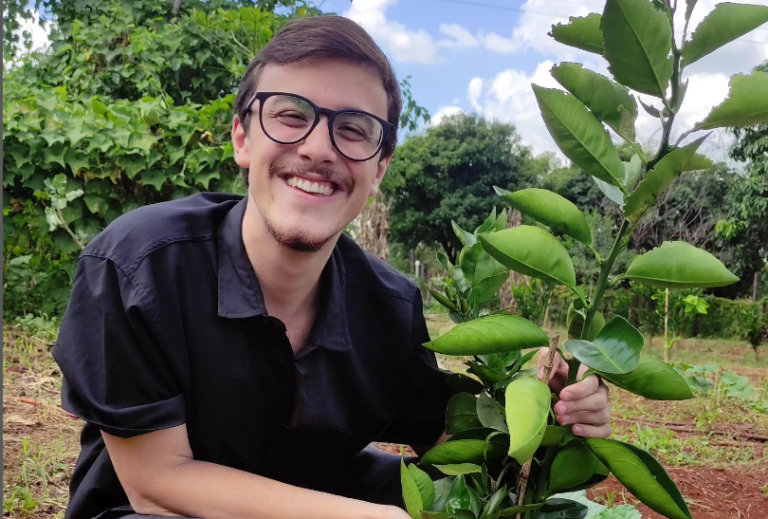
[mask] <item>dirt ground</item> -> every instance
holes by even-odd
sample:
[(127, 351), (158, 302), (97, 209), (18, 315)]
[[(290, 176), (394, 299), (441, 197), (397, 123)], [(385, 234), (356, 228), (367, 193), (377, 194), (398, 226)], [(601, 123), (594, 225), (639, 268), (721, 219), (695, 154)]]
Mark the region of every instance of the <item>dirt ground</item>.
[[(703, 397), (683, 402), (652, 402), (615, 389), (611, 394), (614, 416), (614, 438), (634, 442), (660, 459), (679, 486), (695, 519), (768, 519), (768, 415), (750, 409), (747, 403), (728, 398)], [(60, 408), (60, 375), (49, 354), (56, 330), (26, 332), (4, 326), (3, 375), (3, 516), (24, 519), (61, 519), (66, 505), (67, 488), (79, 447), (80, 422)], [(719, 362), (723, 367), (749, 377), (752, 384), (759, 388), (764, 387), (768, 378), (768, 362), (762, 359), (756, 363), (748, 346), (733, 341), (683, 341), (675, 353), (677, 359), (691, 363)], [(637, 502), (616, 480), (610, 480), (590, 490), (592, 500), (608, 505), (627, 503), (637, 505), (645, 517), (657, 519), (661, 517)], [(399, 454), (400, 446), (378, 444), (383, 449)], [(456, 370), (461, 368), (460, 362), (450, 358), (450, 367)], [(449, 360), (440, 359), (445, 367)]]

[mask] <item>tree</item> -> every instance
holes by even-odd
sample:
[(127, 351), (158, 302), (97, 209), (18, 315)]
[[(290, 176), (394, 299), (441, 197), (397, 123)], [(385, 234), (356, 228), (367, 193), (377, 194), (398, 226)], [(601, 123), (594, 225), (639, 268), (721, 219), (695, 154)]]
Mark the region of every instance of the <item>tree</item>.
[[(731, 159), (748, 162), (743, 175), (735, 175), (728, 189), (724, 202), (725, 216), (717, 224), (717, 233), (729, 247), (729, 262), (734, 265), (736, 272), (741, 278), (739, 288), (744, 292), (751, 283), (753, 301), (757, 301), (761, 273), (765, 270), (768, 259), (768, 183), (768, 122), (751, 127), (731, 129), (736, 140), (730, 151)], [(754, 69), (768, 73), (768, 61)]]
[(391, 207), (391, 239), (413, 249), (419, 242), (439, 244), (451, 254), (459, 244), (449, 223), (453, 219), (463, 228), (471, 230), (480, 225), (487, 216), (489, 207), (499, 202), (493, 193), (493, 186), (514, 189), (527, 185), (544, 164), (532, 162), (531, 151), (521, 144), (515, 128), (510, 125), (487, 121), (475, 114), (457, 114), (444, 120), (437, 126), (407, 140), (395, 153), (381, 188)]

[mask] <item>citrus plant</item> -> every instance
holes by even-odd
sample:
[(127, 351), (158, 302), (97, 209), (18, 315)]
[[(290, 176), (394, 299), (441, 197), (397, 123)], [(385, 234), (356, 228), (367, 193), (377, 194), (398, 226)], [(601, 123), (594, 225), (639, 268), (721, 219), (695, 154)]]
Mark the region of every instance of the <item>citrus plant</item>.
[[(615, 386), (652, 400), (679, 400), (693, 397), (686, 381), (668, 364), (643, 354), (644, 336), (623, 317), (603, 316), (600, 305), (607, 287), (624, 279), (668, 289), (722, 287), (739, 280), (712, 254), (681, 241), (669, 242), (634, 259), (623, 273), (614, 272), (615, 259), (626, 246), (633, 228), (677, 176), (685, 172), (709, 167), (712, 162), (696, 152), (708, 135), (680, 145), (690, 133), (716, 128), (750, 126), (768, 120), (768, 72), (733, 76), (729, 97), (671, 144), (672, 128), (689, 84), (683, 81), (684, 68), (768, 20), (768, 7), (719, 3), (688, 38), (688, 23), (696, 1), (687, 1), (681, 45), (673, 39), (676, 4), (653, 0), (607, 0), (602, 14), (595, 13), (554, 26), (550, 35), (559, 42), (604, 56), (614, 79), (587, 70), (579, 63), (561, 63), (552, 69), (553, 76), (568, 91), (532, 86), (547, 128), (563, 154), (595, 181), (606, 196), (620, 207), (624, 217), (607, 257), (602, 257), (593, 245), (592, 231), (584, 215), (573, 203), (550, 191), (535, 188), (512, 192), (496, 188), (503, 201), (540, 224), (505, 229), (506, 216), (493, 214), (473, 233), (453, 226), (463, 246), (454, 265), (442, 254), (439, 259), (450, 275), (443, 292), (431, 292), (448, 309), (457, 326), (424, 346), (440, 354), (470, 356), (469, 371), (474, 377), (455, 373), (449, 380), (453, 394), (445, 418), (450, 440), (431, 449), (420, 460), (421, 467), (432, 466), (447, 476), (435, 482), (420, 466), (402, 464), (401, 477), (405, 505), (413, 519), (496, 519), (502, 517), (582, 519), (588, 511), (584, 505), (556, 495), (593, 486), (612, 473), (639, 501), (670, 519), (691, 519), (691, 514), (677, 486), (657, 460), (634, 445), (610, 439), (578, 437), (556, 423), (552, 410), (554, 396), (547, 385), (523, 366), (537, 351), (521, 351), (550, 345), (550, 360), (557, 349), (569, 364), (568, 384), (575, 382), (581, 364)], [(503, 311), (489, 312), (491, 303), (510, 270), (567, 288), (574, 294), (567, 318), (568, 338), (561, 347), (534, 323)], [(572, 260), (557, 235), (566, 235), (585, 244), (592, 252), (601, 272), (591, 298), (578, 286)], [(634, 129), (639, 105), (632, 91), (658, 98), (659, 108), (640, 100), (641, 106), (661, 123), (662, 137), (658, 150), (650, 155), (637, 142)], [(607, 127), (635, 151), (630, 160), (622, 162)]]

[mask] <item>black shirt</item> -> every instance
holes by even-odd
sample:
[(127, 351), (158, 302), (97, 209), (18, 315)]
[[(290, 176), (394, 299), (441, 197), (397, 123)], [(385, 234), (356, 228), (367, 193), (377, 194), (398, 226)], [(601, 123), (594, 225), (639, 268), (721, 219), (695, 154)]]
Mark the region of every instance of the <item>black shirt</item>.
[(298, 486), (356, 497), (356, 480), (349, 471), (354, 456), (373, 440), (420, 445), (433, 443), (443, 430), (448, 391), (445, 372), (438, 369), (433, 354), (421, 346), (429, 340), (416, 285), (381, 260), (361, 250), (350, 238), (342, 234), (321, 276), (321, 309), (304, 347), (294, 356), (282, 322), (268, 315), (256, 276), (245, 251), (241, 233), (246, 199), (234, 195), (204, 194), (137, 209), (117, 219), (85, 248), (80, 259), (70, 301), (53, 354), (64, 375), (63, 407), (86, 421), (82, 435), (82, 451), (73, 475), (67, 519), (118, 517), (132, 512), (106, 451), (99, 430), (124, 438), (186, 424), (194, 458), (255, 473)]

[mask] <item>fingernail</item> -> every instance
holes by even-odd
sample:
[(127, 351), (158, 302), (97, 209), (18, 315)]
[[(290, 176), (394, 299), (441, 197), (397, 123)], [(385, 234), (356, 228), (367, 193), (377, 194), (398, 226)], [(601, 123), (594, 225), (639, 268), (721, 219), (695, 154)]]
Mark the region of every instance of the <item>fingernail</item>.
[(573, 394), (570, 392), (564, 392), (562, 396), (562, 399), (565, 400), (569, 400), (573, 398)]
[(565, 405), (561, 403), (559, 405), (559, 411), (555, 411), (559, 414), (564, 414), (568, 412), (568, 407)]
[(570, 420), (570, 416), (566, 414), (567, 415), (562, 415), (561, 420), (561, 424), (565, 424), (569, 422)]
[(580, 436), (584, 432), (582, 427), (580, 426), (574, 426), (573, 429), (572, 429), (575, 434), (579, 434)]
[(542, 368), (541, 367), (538, 371), (538, 377), (539, 379), (543, 379), (544, 375), (544, 369)]

